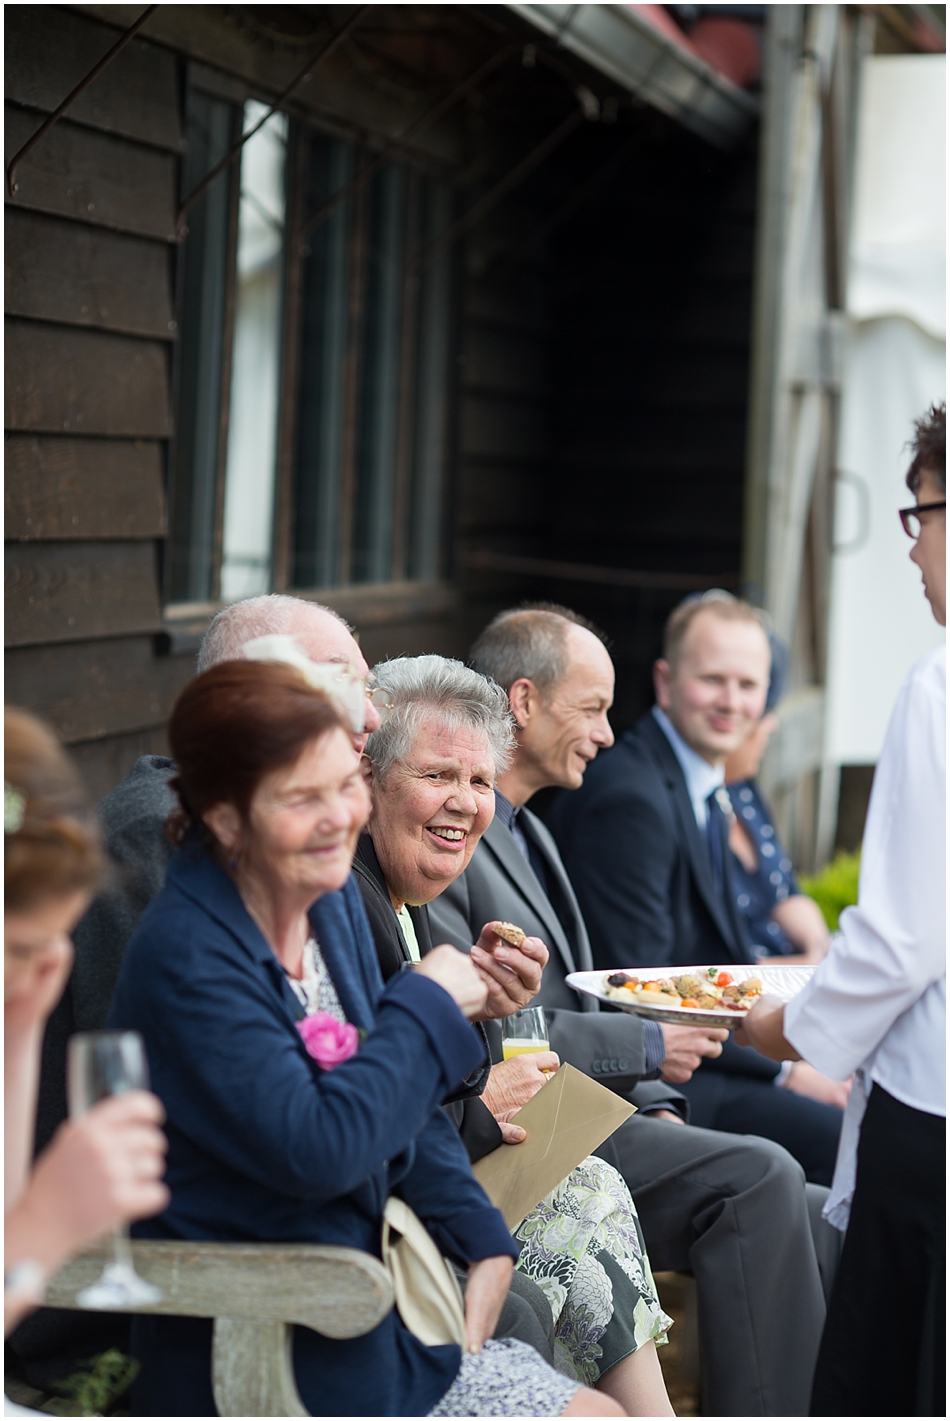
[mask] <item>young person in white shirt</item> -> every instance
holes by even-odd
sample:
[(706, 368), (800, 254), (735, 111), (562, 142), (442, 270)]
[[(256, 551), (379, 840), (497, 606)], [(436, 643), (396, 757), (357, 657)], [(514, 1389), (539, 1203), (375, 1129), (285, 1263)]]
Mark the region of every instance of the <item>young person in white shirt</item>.
[[(877, 769), (865, 832), (858, 905), (842, 914), (841, 935), (802, 992), (784, 1008), (761, 1002), (736, 1037), (776, 1060), (804, 1058), (835, 1080), (855, 1074), (826, 1215), (837, 1227), (847, 1230), (816, 1369), (811, 1414), (825, 1416), (945, 1416), (945, 915), (946, 833), (945, 737), (946, 663), (944, 645), (917, 661), (899, 693)], [(946, 626), (945, 405), (918, 420), (907, 483), (917, 502), (900, 514), (936, 620)]]

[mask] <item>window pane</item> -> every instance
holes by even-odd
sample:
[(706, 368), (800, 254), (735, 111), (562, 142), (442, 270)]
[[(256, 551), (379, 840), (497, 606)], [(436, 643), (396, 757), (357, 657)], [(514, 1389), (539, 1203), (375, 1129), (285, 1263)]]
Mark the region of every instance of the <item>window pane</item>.
[[(213, 555), (221, 400), (221, 371), (225, 313), (230, 177), (226, 170), (188, 213), (188, 235), (182, 251), (182, 324), (179, 355), (177, 426), (170, 496), (170, 530), (168, 546), (167, 594), (172, 601), (208, 600), (213, 594)], [(191, 90), (188, 97), (186, 120), (187, 147), (182, 176), (182, 196), (189, 194), (227, 151), (232, 141), (233, 108), (228, 104)]]
[[(435, 579), (441, 574), (447, 383), (449, 351), (450, 277), (450, 253), (444, 249), (436, 254), (423, 272), (420, 295), (416, 414), (412, 489), (408, 546), (410, 551), (408, 574), (411, 579)], [(451, 193), (447, 187), (430, 181), (426, 182), (423, 246), (427, 245), (448, 228), (451, 220)]]
[(385, 582), (392, 577), (393, 545), (393, 512), (395, 485), (397, 424), (399, 402), (400, 336), (403, 301), (407, 176), (405, 169), (388, 164), (371, 181), (367, 261), (367, 285), (362, 348), (361, 394), (358, 418), (357, 481), (353, 574), (354, 582)]
[[(299, 587), (335, 586), (339, 576), (339, 534), (344, 395), (344, 366), (347, 343), (350, 203), (344, 201), (311, 235), (303, 282), (303, 321), (297, 418), (296, 493), (294, 584)], [(354, 152), (351, 144), (313, 133), (310, 144), (306, 214), (314, 213), (353, 176)]]
[[(276, 113), (244, 147), (241, 158), (236, 290), (228, 436), (220, 597), (230, 600), (267, 591), (271, 584), (273, 523), (279, 404), (287, 119)], [(244, 106), (244, 132), (259, 121), (266, 108), (250, 101)]]

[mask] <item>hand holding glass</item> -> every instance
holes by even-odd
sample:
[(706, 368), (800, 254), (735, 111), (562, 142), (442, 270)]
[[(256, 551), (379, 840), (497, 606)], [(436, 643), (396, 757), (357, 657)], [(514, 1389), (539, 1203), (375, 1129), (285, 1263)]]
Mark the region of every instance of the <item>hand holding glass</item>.
[[(84, 1114), (101, 1099), (129, 1091), (149, 1089), (149, 1074), (142, 1037), (136, 1032), (102, 1032), (78, 1033), (70, 1039), (68, 1059), (68, 1093), (70, 1115), (73, 1119)], [(133, 1265), (127, 1226), (118, 1226), (113, 1235), (114, 1260), (106, 1265), (99, 1280), (79, 1293), (76, 1300), (81, 1307), (105, 1310), (132, 1308), (158, 1302), (162, 1296), (161, 1291), (138, 1276)]]

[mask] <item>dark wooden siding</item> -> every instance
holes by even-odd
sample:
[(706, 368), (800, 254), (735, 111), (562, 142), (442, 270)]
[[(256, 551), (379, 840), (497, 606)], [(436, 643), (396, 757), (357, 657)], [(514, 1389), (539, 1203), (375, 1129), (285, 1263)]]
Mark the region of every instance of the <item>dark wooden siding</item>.
[[(721, 156), (662, 116), (643, 113), (642, 136), (619, 171), (559, 233), (553, 249), (555, 341), (552, 353), (552, 444), (555, 454), (539, 532), (553, 557), (603, 567), (699, 577), (739, 590), (750, 345), (756, 158), (753, 140), (739, 153)], [(544, 593), (577, 606), (608, 632), (619, 674), (615, 727), (628, 726), (652, 701), (651, 663), (659, 654), (663, 621), (686, 589), (612, 587), (550, 582)]]
[[(106, 792), (140, 750), (158, 748), (171, 701), (191, 670), (191, 660), (158, 655), (161, 620), (158, 541), (165, 532), (164, 469), (172, 423), (170, 369), (175, 328), (172, 301), (173, 236), (181, 143), (178, 59), (169, 51), (134, 40), (18, 168), (18, 192), (7, 204), (5, 275), (6, 629), (6, 699), (42, 713), (75, 749), (94, 793)], [(6, 11), (6, 154), (8, 159), (115, 40), (116, 29), (57, 7), (17, 6)]]
[[(592, 617), (610, 632), (619, 672), (617, 724), (627, 725), (644, 703), (663, 616), (681, 594), (477, 567), (478, 554), (738, 578), (746, 401), (755, 155), (751, 149), (725, 159), (657, 113), (623, 101), (615, 124), (584, 123), (454, 247), (453, 367), (445, 528), (447, 582), (347, 589), (319, 594), (359, 626), (366, 658), (431, 651), (461, 655), (493, 612), (526, 596), (563, 601)], [(143, 749), (155, 749), (212, 607), (192, 608), (187, 619), (161, 608), (166, 466), (173, 425), (175, 221), (182, 139), (180, 86), (189, 60), (224, 66), (216, 81), (236, 103), (244, 92), (278, 92), (300, 62), (299, 50), (270, 43), (222, 7), (161, 7), (147, 30), (162, 43), (135, 40), (20, 166), (18, 194), (7, 203), (7, 697), (45, 714), (76, 749), (97, 793), (107, 788)], [(388, 40), (386, 7), (373, 11), (360, 64), (342, 52), (300, 102), (378, 135), (394, 133), (473, 68), (486, 45), (534, 38), (504, 7), (404, 7)], [(563, 58), (525, 68), (516, 44), (511, 59), (424, 140), (454, 185), (461, 214), (564, 121), (580, 81), (609, 92), (608, 81)], [(110, 7), (98, 7), (99, 18), (55, 7), (19, 6), (6, 10), (7, 157), (116, 38)], [(389, 44), (396, 55), (415, 27), (435, 33), (444, 65), (436, 86), (402, 94), (399, 62), (384, 81), (375, 67)]]

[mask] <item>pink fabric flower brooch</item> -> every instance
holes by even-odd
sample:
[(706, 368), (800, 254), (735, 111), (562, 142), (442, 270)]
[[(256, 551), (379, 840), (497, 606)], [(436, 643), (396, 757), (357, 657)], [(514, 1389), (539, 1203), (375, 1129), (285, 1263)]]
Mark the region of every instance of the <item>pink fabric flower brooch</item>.
[(351, 1057), (358, 1049), (360, 1037), (358, 1029), (350, 1023), (341, 1022), (329, 1013), (318, 1012), (297, 1022), (297, 1028), (301, 1035), (308, 1053), (322, 1069), (328, 1071)]

